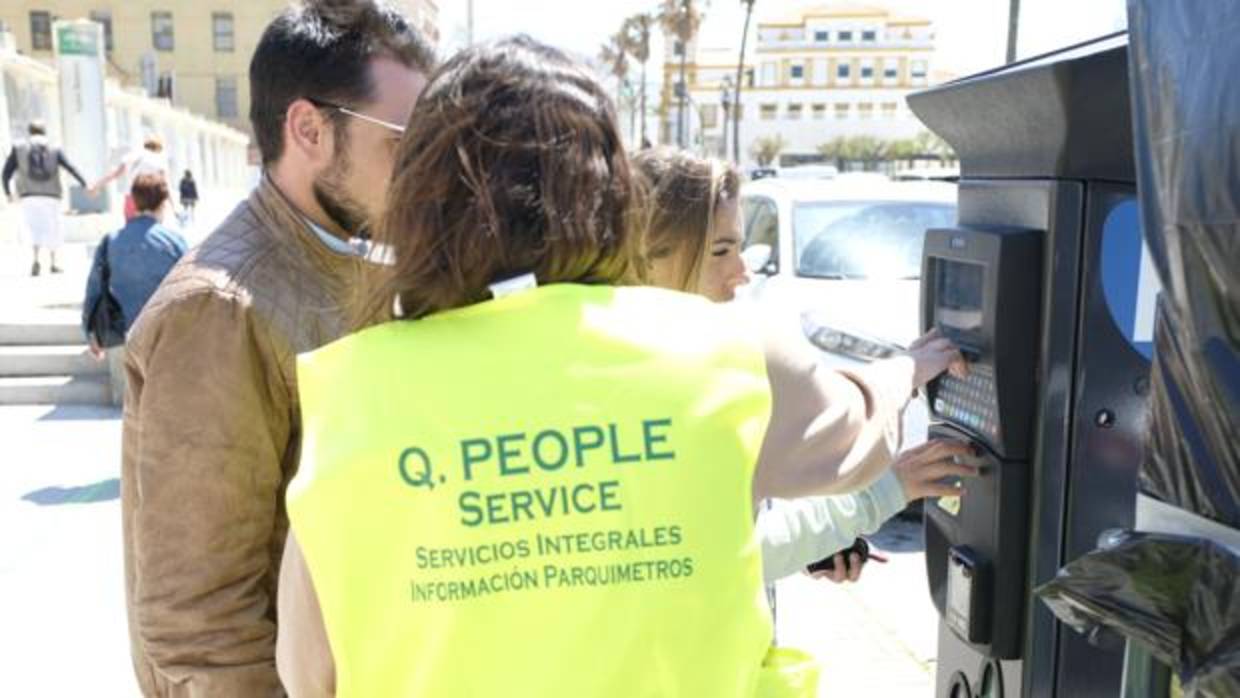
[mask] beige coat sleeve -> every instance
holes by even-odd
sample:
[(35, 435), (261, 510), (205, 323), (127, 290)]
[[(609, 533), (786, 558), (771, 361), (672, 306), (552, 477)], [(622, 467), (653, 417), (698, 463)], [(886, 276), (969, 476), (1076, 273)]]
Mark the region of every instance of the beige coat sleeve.
[(154, 687), (143, 687), (162, 696), (282, 696), (275, 668), (275, 601), (269, 594), (276, 571), (272, 557), (282, 478), (282, 457), (290, 446), (290, 404), (271, 353), (245, 304), (209, 291), (170, 301), (142, 319), (127, 353), (128, 390), (123, 439), (123, 511), (128, 562), (127, 591), (136, 665), (148, 664)]
[(294, 535), (290, 533), (286, 545), (281, 569), (278, 606), (281, 622), (278, 628), (276, 659), (280, 677), (291, 698), (313, 698), (335, 696), (335, 671), (333, 658), (316, 592), (302, 553)]
[(903, 356), (885, 360), (846, 373), (826, 367), (798, 338), (776, 336), (767, 344), (767, 369), (773, 397), (772, 418), (761, 450), (754, 482), (755, 500), (771, 497), (790, 498), (855, 491), (868, 485), (883, 473), (899, 447), (901, 413), (914, 391), (912, 358)]

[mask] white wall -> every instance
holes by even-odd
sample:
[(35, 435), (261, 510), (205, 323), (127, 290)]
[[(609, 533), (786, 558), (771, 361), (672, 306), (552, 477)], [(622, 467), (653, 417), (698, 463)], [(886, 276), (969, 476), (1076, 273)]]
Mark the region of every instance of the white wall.
[[(891, 140), (914, 137), (925, 128), (907, 107), (904, 98), (910, 91), (906, 89), (838, 90), (767, 90), (757, 88), (744, 91), (742, 96), (741, 145), (742, 165), (756, 165), (749, 153), (751, 143), (762, 137), (782, 135), (787, 143), (784, 154), (815, 155), (818, 146), (834, 138), (864, 135)], [(717, 104), (719, 99), (716, 91), (693, 92), (698, 104)], [(721, 126), (705, 131), (703, 140), (715, 142), (715, 148), (706, 154), (717, 155)], [(776, 104), (776, 119), (770, 120), (762, 119), (760, 105)], [(698, 118), (694, 111), (689, 121), (692, 126), (690, 144), (695, 143), (698, 130)], [(800, 119), (789, 118), (788, 104), (802, 104)], [(822, 118), (815, 118), (812, 104), (827, 105)], [(839, 118), (836, 113), (836, 104), (848, 105), (847, 116)], [(862, 103), (874, 105), (869, 118), (862, 118)], [(893, 116), (888, 116), (881, 106), (885, 103), (897, 105)], [(730, 120), (727, 127), (729, 158), (731, 153), (732, 125)]]

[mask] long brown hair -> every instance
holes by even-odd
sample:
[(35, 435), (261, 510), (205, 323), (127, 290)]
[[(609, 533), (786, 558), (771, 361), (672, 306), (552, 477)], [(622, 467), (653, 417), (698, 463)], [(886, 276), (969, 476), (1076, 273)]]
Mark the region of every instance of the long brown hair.
[(640, 226), (636, 224), (637, 192), (615, 120), (615, 110), (604, 88), (581, 66), (557, 50), (522, 36), (463, 50), (435, 73), (411, 116), (409, 130), (400, 144), (387, 208), (377, 227), (376, 249), (387, 250), (390, 261), (365, 290), (359, 325), (388, 318), (395, 299), (405, 317), (414, 318), (486, 300), (490, 283), (533, 271), (540, 285), (561, 282), (617, 284), (639, 281)]
[(678, 290), (695, 292), (704, 262), (710, 235), (718, 208), (726, 201), (734, 200), (739, 193), (740, 177), (735, 167), (715, 160), (698, 157), (688, 152), (671, 148), (657, 148), (639, 152), (633, 159), (648, 195), (647, 225), (644, 255), (651, 260), (672, 257), (681, 260), (682, 276)]

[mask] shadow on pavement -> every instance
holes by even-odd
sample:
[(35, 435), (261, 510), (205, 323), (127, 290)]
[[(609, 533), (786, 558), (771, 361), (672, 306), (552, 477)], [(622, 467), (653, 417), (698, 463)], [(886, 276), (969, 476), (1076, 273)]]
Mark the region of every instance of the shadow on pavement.
[(121, 419), (122, 415), (122, 410), (118, 407), (80, 405), (56, 405), (46, 413), (39, 417), (38, 421), (95, 421)]
[(56, 486), (39, 489), (23, 495), (21, 499), (42, 506), (54, 506), (70, 504), (87, 504), (114, 500), (119, 498), (120, 490), (120, 482), (118, 478), (110, 478), (92, 484), (74, 487), (60, 487)]
[(887, 520), (875, 534), (865, 536), (866, 540), (873, 546), (882, 551), (898, 553), (919, 552), (924, 552), (923, 528), (921, 518), (907, 518), (900, 515)]

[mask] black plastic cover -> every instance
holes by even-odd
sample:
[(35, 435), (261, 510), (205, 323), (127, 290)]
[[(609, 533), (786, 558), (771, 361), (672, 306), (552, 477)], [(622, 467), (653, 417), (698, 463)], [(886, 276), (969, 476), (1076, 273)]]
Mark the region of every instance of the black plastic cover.
[(910, 108), (927, 127), (950, 143), (960, 160), (962, 178), (1057, 178), (1135, 182), (1135, 172), (1132, 154), (1132, 130), (1129, 107), (1125, 37), (1120, 33), (914, 93), (906, 99)]
[(1117, 633), (1141, 645), (1177, 672), (1186, 695), (1201, 698), (1240, 697), (1240, 633), (1234, 632), (1240, 625), (1240, 557), (1207, 539), (1116, 531), (1103, 546), (1062, 568), (1055, 579), (1034, 590), (1062, 622), (1102, 643)]
[(1155, 361), (1151, 385), (1151, 435), (1139, 478), (1142, 490), (1159, 499), (1235, 528), (1240, 528), (1240, 83), (1227, 77), (1240, 63), (1240, 3), (1200, 3), (1129, 0), (1131, 69), (1136, 157), (1144, 228), (1163, 286), (1155, 337)]

